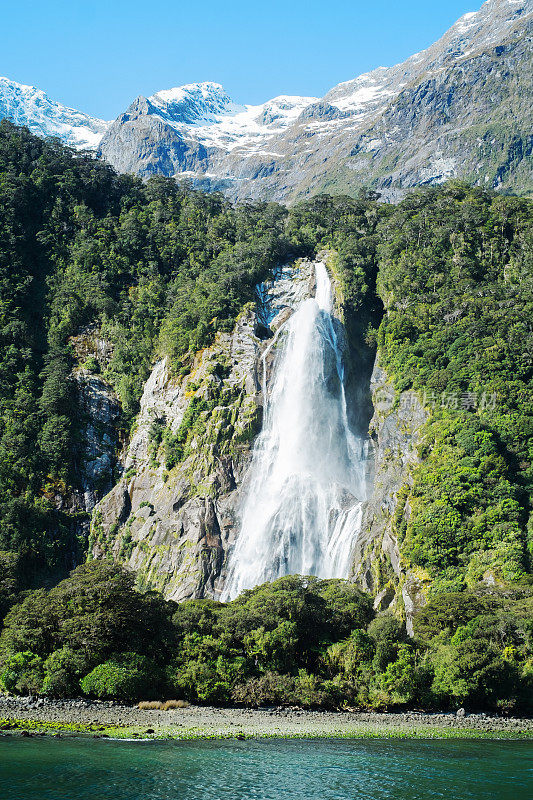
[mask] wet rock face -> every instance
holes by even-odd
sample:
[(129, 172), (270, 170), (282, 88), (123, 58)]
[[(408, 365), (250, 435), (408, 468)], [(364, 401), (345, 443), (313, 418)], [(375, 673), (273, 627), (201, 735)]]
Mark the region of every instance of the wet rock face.
[(120, 403), (109, 385), (97, 375), (93, 375), (85, 370), (79, 370), (75, 376), (78, 389), (79, 401), (82, 417), (82, 433), (83, 449), (80, 473), (80, 486), (83, 497), (83, 506), (85, 511), (90, 512), (102, 496), (112, 487), (119, 443), (118, 429), (118, 419), (120, 415)]
[(95, 505), (112, 487), (116, 468), (118, 463), (120, 403), (112, 388), (103, 378), (101, 373), (107, 365), (112, 354), (111, 345), (103, 338), (95, 325), (90, 325), (80, 331), (78, 335), (70, 338), (77, 362), (72, 374), (77, 390), (79, 414), (79, 450), (76, 460), (78, 467), (77, 483), (72, 500), (73, 510), (91, 512)]
[(388, 375), (380, 366), (378, 357), (372, 374), (371, 387), (375, 412), (370, 427), (373, 443), (373, 462), (370, 468), (369, 482), (373, 487), (364, 511), (361, 532), (355, 547), (351, 578), (376, 597), (375, 607), (380, 610), (390, 607), (405, 614), (408, 631), (412, 634), (412, 618), (425, 602), (426, 577), (403, 569), (400, 550), (396, 536), (396, 513), (409, 514), (408, 494), (412, 481), (412, 471), (419, 462), (417, 451), (422, 428), (428, 417), (417, 395), (412, 391), (403, 392), (398, 396)]
[(218, 596), (224, 582), (226, 553), (238, 534), (240, 499), (250, 461), (253, 441), (261, 426), (264, 387), (268, 391), (271, 358), (261, 358), (266, 351), (272, 356), (276, 346), (274, 330), (302, 298), (311, 296), (314, 289), (312, 264), (306, 263), (282, 270), (273, 283), (262, 288), (257, 306), (245, 308), (231, 333), (219, 333), (213, 345), (197, 354), (189, 374), (183, 377), (174, 377), (166, 358), (156, 363), (146, 384), (131, 439), (123, 457), (123, 476), (94, 509), (91, 528), (91, 553), (94, 558), (111, 557), (136, 571), (139, 588), (157, 588), (169, 599), (180, 601), (191, 597)]

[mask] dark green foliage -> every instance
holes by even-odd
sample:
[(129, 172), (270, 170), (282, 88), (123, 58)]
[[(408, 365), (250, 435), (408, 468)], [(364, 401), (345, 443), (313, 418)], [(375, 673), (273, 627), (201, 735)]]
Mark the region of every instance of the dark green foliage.
[(293, 702), (308, 706), (341, 704), (349, 699), (329, 679), (324, 667), (324, 654), (332, 643), (344, 639), (355, 628), (366, 627), (373, 615), (371, 600), (356, 587), (344, 581), (289, 576), (246, 592), (227, 606), (207, 600), (181, 603), (173, 619), (181, 644), (168, 673), (176, 694), (200, 702), (228, 702), (232, 700), (249, 704)]
[[(533, 646), (531, 623), (527, 623), (531, 600), (528, 592), (498, 600), (506, 614), (494, 616), (494, 623), (505, 618), (508, 632), (496, 642), (494, 626), (489, 643), (483, 615), (487, 600), (482, 596), (458, 595), (447, 605), (443, 597), (434, 600), (424, 613), (420, 641), (408, 639), (403, 623), (388, 613), (373, 618), (369, 599), (345, 581), (327, 581), (291, 576), (248, 592), (226, 606), (210, 600), (182, 602), (173, 619), (182, 645), (167, 674), (176, 692), (196, 702), (241, 702), (249, 705), (295, 703), (305, 706), (335, 706), (352, 705), (376, 708), (409, 706), (490, 708), (505, 710), (528, 710)], [(444, 659), (454, 646), (454, 631), (443, 627), (453, 605), (461, 609), (464, 600), (465, 611), (457, 620), (476, 619), (480, 633), (468, 645), (474, 675), (466, 689), (452, 659)], [(489, 650), (493, 657), (484, 668)], [(513, 669), (507, 664), (510, 658), (514, 659)], [(519, 645), (509, 650), (511, 640)], [(478, 689), (484, 680), (486, 691)], [(454, 668), (449, 675), (447, 664)]]
[(70, 649), (69, 647), (64, 646), (52, 652), (44, 661), (43, 666), (44, 679), (40, 688), (40, 692), (45, 695), (56, 698), (76, 696), (79, 692), (80, 679), (86, 671), (88, 660), (83, 652)]
[(297, 704), (306, 707), (465, 707), (512, 711), (530, 711), (533, 685), (533, 624), (531, 592), (526, 589), (481, 595), (456, 593), (451, 599), (439, 595), (425, 608), (417, 626), (417, 639), (409, 639), (402, 623), (388, 612), (374, 617), (370, 598), (346, 581), (289, 576), (249, 591), (227, 605), (209, 599), (187, 601), (178, 606), (152, 594), (139, 594), (133, 590), (131, 576), (115, 565), (95, 562), (77, 569), (54, 589), (33, 591), (9, 611), (0, 640), (0, 685), (5, 691), (62, 697), (80, 694), (128, 701), (174, 696), (202, 703)]
[(398, 619), (391, 614), (385, 614), (371, 621), (368, 630), (369, 637), (374, 641), (374, 650), (373, 665), (380, 672), (384, 670), (397, 657), (400, 645), (406, 642), (406, 636), (404, 627)]
[(433, 598), (416, 616), (414, 627), (416, 636), (428, 640), (442, 632), (452, 636), (459, 626), (465, 624), (485, 610), (488, 604), (486, 600), (471, 593), (461, 592), (451, 592), (446, 594), (440, 594)]
[(29, 650), (7, 654), (3, 657), (0, 669), (0, 688), (10, 693), (17, 694), (37, 694), (43, 685), (44, 673), (42, 658)]
[(123, 653), (133, 652), (155, 663), (161, 663), (170, 656), (174, 637), (170, 621), (174, 606), (153, 593), (141, 594), (133, 590), (133, 576), (107, 562), (91, 562), (75, 569), (69, 577), (50, 590), (40, 589), (30, 593), (7, 613), (0, 642), (0, 656), (4, 667), (4, 686), (11, 691), (36, 691), (35, 684), (39, 683), (38, 690), (45, 694), (60, 696), (79, 694), (79, 679), (112, 656), (115, 660)]
[(0, 620), (2, 620), (12, 604), (16, 601), (19, 585), (19, 557), (17, 553), (10, 551), (0, 551)]
[(150, 699), (156, 696), (157, 690), (161, 683), (161, 674), (150, 660), (143, 656), (136, 653), (125, 653), (97, 666), (81, 680), (80, 685), (83, 693), (90, 696), (107, 699), (134, 700), (143, 697)]
[(235, 702), (245, 705), (256, 707), (273, 705), (277, 706), (289, 703), (296, 702), (294, 677), (290, 675), (271, 672), (267, 672), (257, 677), (248, 678), (245, 683), (237, 684), (232, 691), (232, 697)]
[(433, 589), (460, 589), (476, 583), (488, 570), (496, 580), (518, 580), (531, 568), (526, 531), (533, 485), (531, 458), (533, 375), (531, 319), (533, 315), (531, 202), (499, 197), (456, 183), (442, 189), (415, 192), (397, 206), (380, 225), (378, 289), (388, 309), (377, 336), (383, 363), (400, 390), (411, 386), (418, 390), (431, 414), (421, 451), (422, 465), (415, 473), (408, 518), (399, 527), (404, 561), (425, 568), (435, 580)]
[[(513, 593), (505, 593), (484, 597), (464, 596), (465, 611), (460, 610), (458, 624), (452, 624), (439, 633), (438, 626), (443, 613), (446, 617), (451, 607), (444, 597), (435, 598), (425, 611), (421, 626), (428, 646), (426, 659), (432, 668), (432, 683), (431, 690), (435, 703), (441, 705), (463, 705), (473, 708), (491, 708), (506, 712), (521, 710), (531, 713), (533, 709), (533, 610), (531, 592), (518, 590)], [(460, 595), (456, 595), (451, 605), (459, 606)], [(481, 610), (474, 616), (476, 599)]]

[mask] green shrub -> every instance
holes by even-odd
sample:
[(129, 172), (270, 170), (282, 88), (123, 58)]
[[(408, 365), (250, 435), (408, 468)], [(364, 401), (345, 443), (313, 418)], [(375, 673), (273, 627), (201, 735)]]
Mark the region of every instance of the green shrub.
[(92, 373), (97, 374), (100, 372), (100, 367), (98, 359), (94, 355), (90, 355), (83, 364), (83, 368)]
[(231, 683), (224, 671), (220, 673), (218, 667), (218, 659), (211, 661), (188, 661), (179, 665), (179, 667), (170, 671), (170, 681), (174, 692), (192, 701), (204, 703), (225, 703), (231, 699)]
[(332, 677), (339, 673), (345, 676), (355, 676), (362, 667), (371, 663), (376, 649), (375, 640), (367, 634), (365, 630), (355, 629), (347, 638), (329, 646), (324, 655), (324, 667)]
[(145, 657), (135, 653), (125, 653), (100, 664), (81, 680), (81, 688), (84, 694), (98, 698), (126, 700), (134, 700), (140, 697), (156, 697), (161, 687), (161, 676), (151, 661)]
[(44, 662), (44, 678), (40, 692), (41, 694), (56, 698), (71, 697), (79, 695), (80, 691), (80, 679), (87, 671), (88, 665), (87, 658), (83, 653), (74, 651), (65, 646), (50, 654)]
[(0, 675), (0, 687), (7, 692), (17, 694), (37, 694), (41, 689), (43, 681), (43, 663), (41, 657), (30, 651), (25, 651), (12, 654), (2, 660)]
[(384, 671), (389, 663), (395, 660), (399, 651), (400, 644), (406, 642), (407, 638), (405, 627), (401, 621), (388, 612), (375, 618), (370, 624), (368, 628), (368, 634), (374, 642), (375, 651), (373, 659), (373, 667), (378, 672)]
[(392, 705), (398, 705), (427, 704), (429, 697), (429, 688), (432, 677), (432, 671), (426, 665), (420, 664), (420, 657), (413, 645), (401, 642), (398, 646), (396, 659), (388, 663), (384, 671), (379, 678), (379, 684), (388, 695)]
[(232, 690), (231, 697), (236, 703), (254, 707), (289, 704), (294, 702), (294, 677), (269, 671), (257, 677), (250, 678), (244, 683), (236, 684)]

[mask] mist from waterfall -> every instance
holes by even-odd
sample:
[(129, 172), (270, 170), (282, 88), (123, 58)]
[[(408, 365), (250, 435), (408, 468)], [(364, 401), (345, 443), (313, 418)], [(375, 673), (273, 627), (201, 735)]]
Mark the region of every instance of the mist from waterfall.
[[(333, 301), (331, 284), (325, 265), (319, 261), (316, 266), (316, 298), (304, 300), (276, 335), (281, 340), (273, 367), (272, 386), (268, 397), (264, 364), (264, 395), (266, 404), (263, 429), (255, 444), (246, 493), (240, 512), (240, 533), (230, 557), (228, 575), (222, 595), (223, 600), (231, 600), (244, 590), (288, 574), (311, 574), (321, 577), (347, 577), (353, 545), (360, 528), (365, 490), (365, 442), (353, 434), (348, 423), (344, 378), (343, 354), (332, 315)], [(264, 362), (270, 348), (277, 344), (273, 341), (262, 356)]]

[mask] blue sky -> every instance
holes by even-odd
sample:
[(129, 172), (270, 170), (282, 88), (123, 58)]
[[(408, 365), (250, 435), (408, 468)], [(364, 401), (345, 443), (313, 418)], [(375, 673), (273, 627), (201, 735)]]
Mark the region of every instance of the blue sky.
[(2, 0), (0, 4), (0, 75), (44, 89), (53, 99), (108, 120), (124, 110), (135, 96), (196, 81), (211, 80), (221, 83), (237, 102), (259, 103), (279, 94), (322, 95), (332, 86), (378, 66), (395, 64), (435, 41), (460, 16), (479, 7), (481, 0), (320, 0), (231, 1), (95, 0), (88, 2), (53, 0)]

